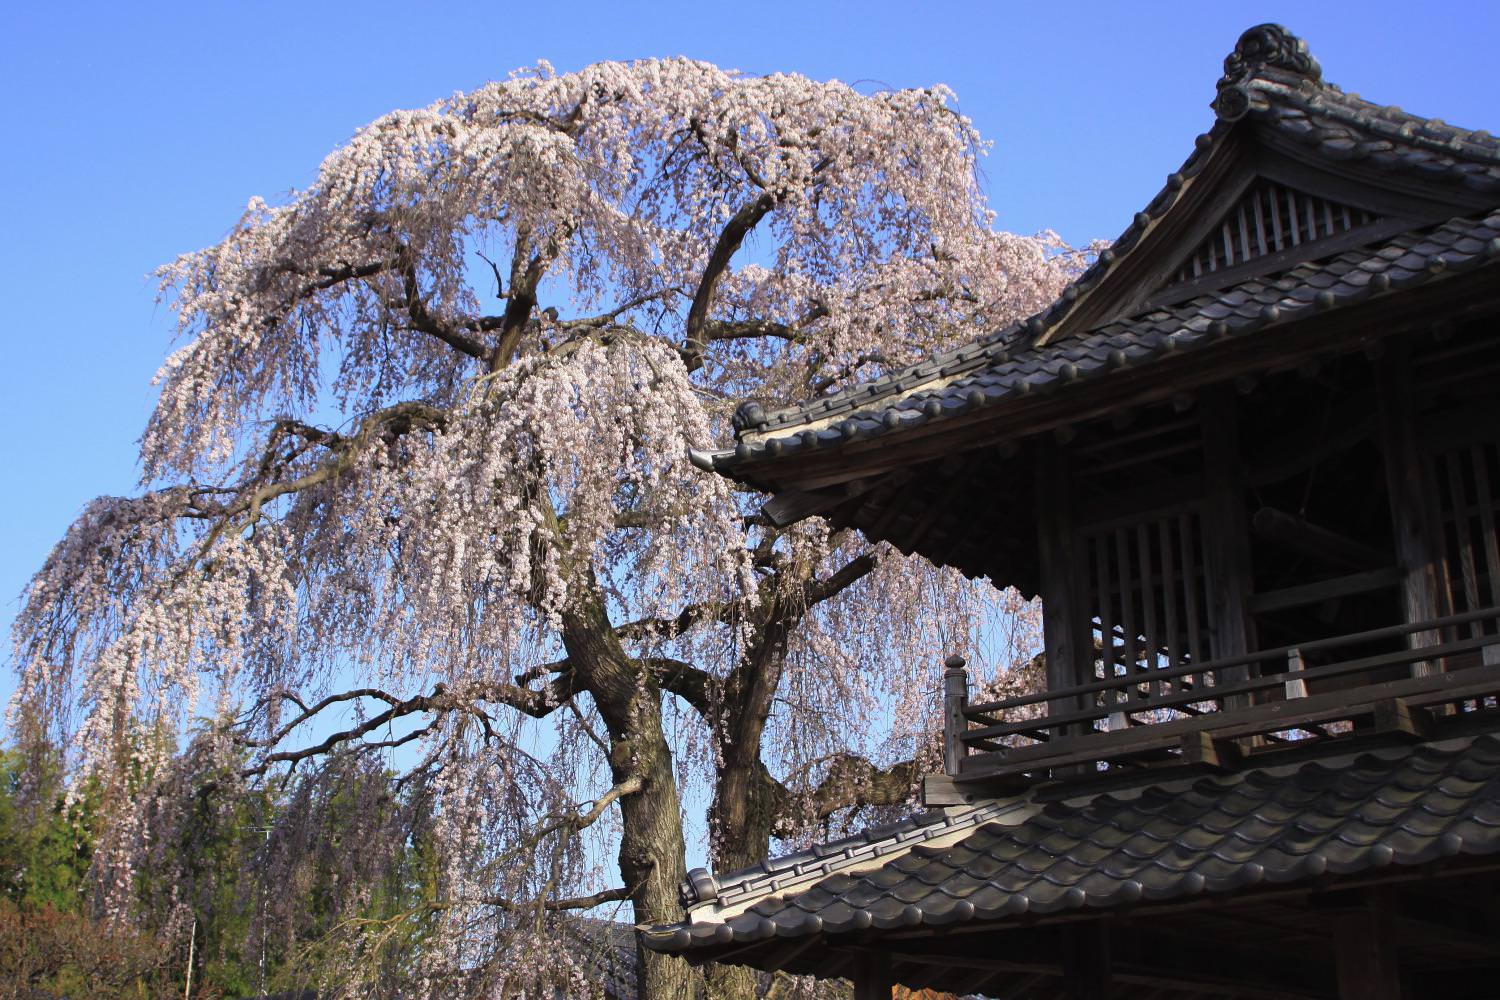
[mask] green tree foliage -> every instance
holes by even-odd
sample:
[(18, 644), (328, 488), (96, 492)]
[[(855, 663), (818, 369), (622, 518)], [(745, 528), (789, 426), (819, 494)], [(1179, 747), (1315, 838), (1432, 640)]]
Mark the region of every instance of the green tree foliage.
[[(150, 863), (142, 865), (129, 920), (109, 921), (99, 912), (94, 857), (102, 805), (94, 785), (69, 799), (64, 793), (62, 755), (46, 749), (0, 752), (0, 999), (182, 996), (192, 942), (193, 997), (236, 997), (315, 986), (337, 967), (343, 979), (351, 962), (368, 965), (368, 983), (400, 984), (434, 924), (436, 892), (427, 803), (402, 794), (388, 774), (370, 769), (291, 780), (275, 790), (246, 788), (238, 779), (239, 761), (196, 766), (191, 747), (171, 762), (192, 792), (148, 812)], [(349, 839), (382, 845), (363, 853), (338, 850)], [(384, 928), (374, 936), (358, 933), (373, 927)]]
[(43, 749), (30, 765), (21, 752), (0, 751), (0, 893), (8, 903), (31, 907), (49, 906), (64, 913), (77, 910), (93, 852), (92, 821), (99, 802), (91, 786), (71, 804), (64, 801), (61, 763), (56, 754)]

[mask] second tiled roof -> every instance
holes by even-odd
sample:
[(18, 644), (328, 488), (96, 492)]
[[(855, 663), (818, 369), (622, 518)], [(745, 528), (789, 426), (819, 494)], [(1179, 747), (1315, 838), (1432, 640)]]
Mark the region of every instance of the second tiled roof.
[(1078, 801), (1052, 802), (977, 825), (954, 843), (930, 847), (891, 840), (882, 847), (889, 860), (834, 874), (792, 892), (763, 889), (760, 898), (715, 917), (711, 911), (695, 915), (693, 922), (645, 931), (647, 946), (664, 951), (685, 951), (761, 940), (923, 925), (937, 926), (1165, 900), (1273, 883), (1355, 874), (1392, 865), (1419, 865), (1460, 855), (1486, 855), (1500, 851), (1500, 738), (1482, 737), (1390, 750), (1179, 784), (1153, 786), (1132, 795), (1102, 794)]

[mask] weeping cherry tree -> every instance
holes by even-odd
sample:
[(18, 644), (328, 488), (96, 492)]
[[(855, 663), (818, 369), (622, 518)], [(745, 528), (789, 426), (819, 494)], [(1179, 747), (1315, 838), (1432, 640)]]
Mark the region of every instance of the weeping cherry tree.
[[(425, 108), (382, 116), (325, 159), (311, 186), (274, 205), (255, 198), (224, 240), (159, 270), (182, 342), (158, 373), (159, 398), (141, 440), (141, 495), (90, 502), (29, 585), (13, 637), (21, 684), (12, 708), (70, 747), (72, 774), (103, 787), (109, 825), (95, 858), (102, 909), (127, 917), (134, 878), (172, 863), (154, 851), (195, 768), (246, 788), (378, 772), (421, 794), (436, 888), (411, 917), (431, 930), (415, 963), (343, 969), (327, 984), (355, 992), (398, 972), (406, 989), (437, 995), (543, 995), (596, 988), (547, 941), (560, 913), (626, 900), (637, 922), (679, 918), (686, 801), (707, 802), (712, 861), (723, 870), (756, 861), (779, 838), (807, 837), (850, 811), (907, 803), (922, 746), (939, 655), (995, 639), (997, 607), (1024, 624), (1027, 606), (815, 521), (779, 530), (758, 514), (758, 498), (691, 466), (687, 450), (723, 442), (738, 401), (791, 402), (836, 392), (1042, 305), (1061, 287), (1069, 259), (1053, 241), (997, 233), (977, 187), (978, 135), (943, 88), (864, 93), (791, 75), (751, 77), (676, 58), (600, 64), (562, 75), (544, 65)], [(676, 958), (638, 957), (643, 996), (689, 996), (702, 982)], [(353, 853), (411, 834), (398, 823), (349, 821)], [(719, 996), (748, 996), (746, 975), (719, 969), (708, 977)], [(989, 662), (999, 670), (1030, 643), (1022, 627)], [(350, 801), (388, 801), (369, 780)], [(267, 843), (296, 843), (297, 830), (276, 829)]]

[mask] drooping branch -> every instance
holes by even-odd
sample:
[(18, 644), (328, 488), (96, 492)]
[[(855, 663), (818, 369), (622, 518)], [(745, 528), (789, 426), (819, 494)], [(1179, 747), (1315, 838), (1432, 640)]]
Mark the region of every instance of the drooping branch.
[[(333, 480), (349, 471), (362, 451), (373, 443), (398, 437), (417, 429), (442, 429), (449, 419), (448, 411), (420, 402), (404, 402), (372, 412), (362, 419), (353, 435), (326, 434), (308, 427), (302, 436), (331, 448), (331, 458), (291, 480), (257, 481), (276, 468), (275, 451), (279, 430), (306, 426), (294, 421), (279, 424), (258, 467), (257, 476), (231, 490), (219, 491), (235, 493), (234, 499), (225, 502), (206, 503), (199, 499), (187, 516), (200, 519), (215, 519), (220, 521), (199, 546), (200, 553), (207, 553), (222, 532), (232, 527), (248, 527), (258, 521), (265, 505), (283, 496), (300, 493)], [(243, 515), (243, 522), (235, 521)]]

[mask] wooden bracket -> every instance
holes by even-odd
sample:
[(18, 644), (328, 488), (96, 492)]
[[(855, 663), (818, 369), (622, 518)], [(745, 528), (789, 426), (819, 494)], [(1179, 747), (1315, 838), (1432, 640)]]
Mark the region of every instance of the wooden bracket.
[(1243, 762), (1243, 756), (1239, 748), (1232, 740), (1216, 739), (1206, 732), (1199, 731), (1184, 734), (1181, 741), (1181, 762), (1203, 766), (1211, 769), (1227, 771), (1237, 769)]
[(972, 788), (964, 789), (959, 786), (951, 775), (930, 773), (923, 776), (921, 790), (922, 805), (927, 808), (947, 806), (965, 805), (974, 802), (975, 794)]
[(1375, 702), (1372, 707), (1375, 731), (1382, 734), (1398, 734), (1412, 740), (1422, 740), (1430, 738), (1434, 724), (1432, 714), (1425, 709), (1409, 705), (1404, 698), (1391, 698)]

